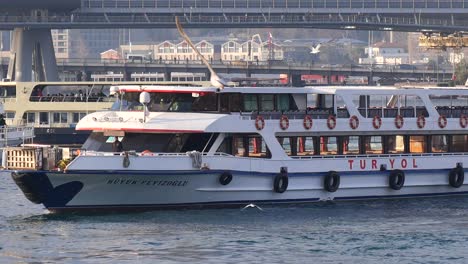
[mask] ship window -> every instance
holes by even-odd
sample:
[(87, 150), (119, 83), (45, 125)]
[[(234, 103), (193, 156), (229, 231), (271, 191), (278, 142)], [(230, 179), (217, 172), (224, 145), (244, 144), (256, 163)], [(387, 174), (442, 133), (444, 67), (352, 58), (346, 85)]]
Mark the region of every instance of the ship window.
[(27, 122), (28, 124), (35, 123), (35, 114), (34, 112), (32, 113), (27, 113)]
[(452, 142), (451, 151), (454, 152), (468, 152), (468, 135), (453, 135), (452, 138)]
[(244, 111), (258, 111), (258, 109), (257, 96), (254, 94), (245, 94), (244, 97)]
[(365, 154), (382, 154), (383, 152), (382, 136), (367, 136), (363, 137), (364, 146), (364, 150)]
[(402, 135), (391, 135), (386, 137), (386, 141), (388, 152), (388, 153), (393, 154), (400, 153), (404, 153), (405, 151), (405, 145), (404, 136)]
[(191, 110), (192, 102), (192, 101), (191, 97), (186, 96), (182, 96), (174, 100), (173, 100), (168, 110), (168, 111), (177, 112), (187, 112)]
[(193, 102), (191, 107), (191, 111), (197, 112), (208, 111), (217, 111), (216, 106), (217, 106), (216, 102), (217, 98), (216, 100), (217, 95), (213, 93), (200, 93), (197, 98), (192, 96), (192, 98)]
[(433, 135), (431, 139), (432, 152), (436, 153), (447, 152), (448, 150), (448, 137), (445, 135)]
[(15, 112), (5, 112), (6, 118), (11, 119), (13, 119), (15, 116)]
[[(151, 101), (148, 107), (151, 112), (165, 111), (179, 112), (204, 111), (217, 111), (217, 95), (212, 93), (201, 93), (178, 94), (160, 93), (151, 93)], [(120, 97), (112, 107), (112, 110), (125, 110), (142, 111), (143, 107), (139, 100), (139, 93), (126, 93)]]
[(266, 158), (272, 157), (264, 141), (260, 136), (251, 134), (226, 134), (225, 138), (219, 147), (218, 146), (217, 152), (225, 153), (241, 157)]
[(321, 137), (320, 138), (320, 154), (323, 155), (337, 155), (338, 153), (338, 144), (337, 137), (331, 137), (323, 136)]
[(297, 137), (279, 137), (277, 138), (280, 144), (283, 148), (288, 156), (296, 156), (297, 154)]
[(240, 112), (241, 110), (240, 105), (241, 107), (241, 94), (229, 94), (228, 97), (229, 98), (228, 105), (228, 110), (231, 112)]
[(274, 110), (274, 95), (270, 94), (264, 94), (260, 95), (260, 110), (265, 111), (270, 111)]
[(56, 123), (67, 123), (67, 113), (65, 112), (56, 112), (54, 113), (53, 114), (53, 122)]
[(268, 156), (268, 151), (266, 145), (264, 141), (261, 137), (249, 137), (249, 145), (248, 150), (249, 148), (248, 157), (264, 158)]
[(419, 136), (410, 136), (410, 144), (409, 149), (410, 153), (422, 153), (426, 152), (426, 143), (425, 136), (421, 136), (417, 135)]
[(342, 136), (343, 148), (343, 154), (359, 154), (359, 136), (344, 136), (343, 138)]
[(291, 109), (290, 104), (290, 99), (289, 94), (279, 94), (277, 97), (277, 110), (280, 111), (286, 111)]
[(15, 97), (16, 95), (16, 86), (0, 86), (0, 97)]
[(73, 123), (78, 123), (86, 114), (87, 113), (73, 113)]
[(243, 157), (262, 158), (268, 158), (271, 156), (269, 151), (264, 141), (260, 136), (254, 135), (236, 134), (231, 137), (226, 137), (223, 143), (219, 148), (220, 152), (223, 149), (229, 150), (229, 144), (232, 143), (232, 150), (231, 154), (237, 156)]
[(300, 156), (311, 156), (315, 154), (314, 142), (314, 138), (312, 137), (298, 137), (297, 142), (297, 155)]
[(40, 112), (39, 115), (39, 121), (41, 125), (45, 125), (49, 124), (49, 113), (47, 112)]

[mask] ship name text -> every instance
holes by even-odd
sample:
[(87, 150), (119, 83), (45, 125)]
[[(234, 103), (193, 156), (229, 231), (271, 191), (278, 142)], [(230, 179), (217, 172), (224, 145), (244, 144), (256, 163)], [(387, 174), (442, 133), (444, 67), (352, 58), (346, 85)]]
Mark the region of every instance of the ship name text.
[[(378, 160), (376, 159), (349, 159), (348, 162), (349, 168), (350, 170), (357, 169), (365, 170), (366, 169), (380, 169), (380, 164), (378, 164)], [(398, 168), (402, 169), (411, 168), (418, 168), (417, 162), (415, 158), (411, 158), (413, 159), (403, 159), (399, 160), (395, 159), (388, 159), (388, 163), (384, 163), (388, 169), (394, 169)]]

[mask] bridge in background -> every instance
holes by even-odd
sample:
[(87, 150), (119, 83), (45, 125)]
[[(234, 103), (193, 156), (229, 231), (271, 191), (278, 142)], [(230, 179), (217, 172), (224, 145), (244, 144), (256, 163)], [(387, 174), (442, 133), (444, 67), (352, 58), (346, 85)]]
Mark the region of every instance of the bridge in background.
[[(212, 65), (216, 72), (223, 74), (243, 74), (249, 77), (256, 74), (287, 74), (291, 80), (296, 82), (300, 80), (301, 75), (322, 75), (330, 83), (333, 76), (353, 76), (366, 77), (369, 83), (373, 82), (374, 77), (388, 80), (392, 79), (397, 80), (415, 79), (424, 80), (430, 79), (435, 80), (450, 80), (454, 70), (440, 67), (440, 68), (429, 69), (424, 66), (420, 66), (409, 69), (401, 69), (396, 65), (330, 65), (310, 64), (288, 63), (284, 61), (273, 61), (269, 63), (226, 62), (218, 61), (213, 61)], [(163, 73), (165, 82), (171, 80), (171, 73), (178, 72), (204, 73), (208, 78), (210, 74), (205, 65), (198, 62), (184, 61), (175, 61), (132, 62), (121, 60), (76, 59), (58, 59), (57, 66), (59, 71), (84, 75), (86, 80), (90, 81), (91, 75), (97, 73), (105, 73), (109, 72), (118, 73), (123, 73), (124, 78), (129, 81), (132, 73), (140, 73), (144, 72), (153, 73)], [(6, 68), (9, 62), (5, 60), (1, 62), (0, 67)]]
[[(344, 29), (435, 32), (447, 32), (466, 31), (468, 27), (468, 0), (462, 0), (346, 0), (124, 0), (67, 0), (66, 4), (56, 0), (41, 1), (50, 3), (38, 4), (36, 0), (21, 0), (17, 1), (3, 0), (0, 4), (5, 6), (0, 13), (0, 29), (26, 28), (30, 29), (71, 28), (175, 28), (174, 16), (183, 17), (184, 27), (193, 28), (321, 28)], [(19, 4), (30, 6), (34, 12), (26, 12)]]
[(14, 30), (13, 54), (8, 72), (8, 78), (24, 81), (32, 80), (31, 70), (35, 71), (38, 80), (57, 80), (58, 76), (50, 33), (50, 29), (93, 28), (175, 28), (175, 16), (181, 17), (183, 26), (190, 28), (313, 28), (359, 30), (403, 31), (420, 32), (440, 32), (447, 34), (466, 30), (468, 26), (468, 0), (319, 0), (80, 0), (14, 0), (0, 0), (0, 30)]

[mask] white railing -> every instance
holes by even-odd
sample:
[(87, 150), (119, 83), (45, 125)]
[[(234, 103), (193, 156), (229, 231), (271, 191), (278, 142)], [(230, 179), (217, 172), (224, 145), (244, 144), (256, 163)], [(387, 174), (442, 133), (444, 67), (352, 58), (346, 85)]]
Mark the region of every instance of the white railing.
[(377, 158), (400, 157), (423, 157), (446, 156), (468, 156), (468, 152), (460, 152), (458, 153), (419, 153), (385, 154), (377, 154), (343, 155), (330, 155), (300, 156), (289, 156), (293, 159), (332, 159), (355, 158)]
[[(150, 152), (137, 152), (133, 151), (119, 152), (109, 152), (95, 151), (83, 149), (80, 149), (80, 156), (122, 156), (126, 154), (126, 153), (130, 156), (148, 156), (169, 157), (188, 157), (188, 153), (172, 153)], [(212, 155), (213, 156), (219, 156), (232, 157), (233, 155), (221, 152), (217, 152)], [(202, 153), (203, 156), (208, 156), (208, 153)]]

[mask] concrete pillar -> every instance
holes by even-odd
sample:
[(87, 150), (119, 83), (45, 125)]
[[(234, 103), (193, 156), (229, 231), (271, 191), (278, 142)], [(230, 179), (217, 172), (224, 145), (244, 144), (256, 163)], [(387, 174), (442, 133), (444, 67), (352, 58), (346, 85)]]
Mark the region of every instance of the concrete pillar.
[(41, 29), (39, 30), (35, 30), (35, 33), (39, 42), (37, 45), (38, 47), (38, 51), (41, 56), (36, 56), (36, 59), (40, 59), (38, 58), (41, 57), (41, 63), (37, 63), (42, 66), (42, 70), (44, 77), (44, 81), (58, 81), (59, 79), (58, 71), (57, 67), (55, 53), (52, 38), (51, 31), (47, 29)]
[(6, 72), (3, 65), (0, 65), (0, 80), (6, 78), (7, 78)]
[(31, 29), (15, 28), (13, 34), (12, 54), (9, 62), (8, 77), (17, 81), (58, 81), (59, 79), (51, 33), (49, 29)]

